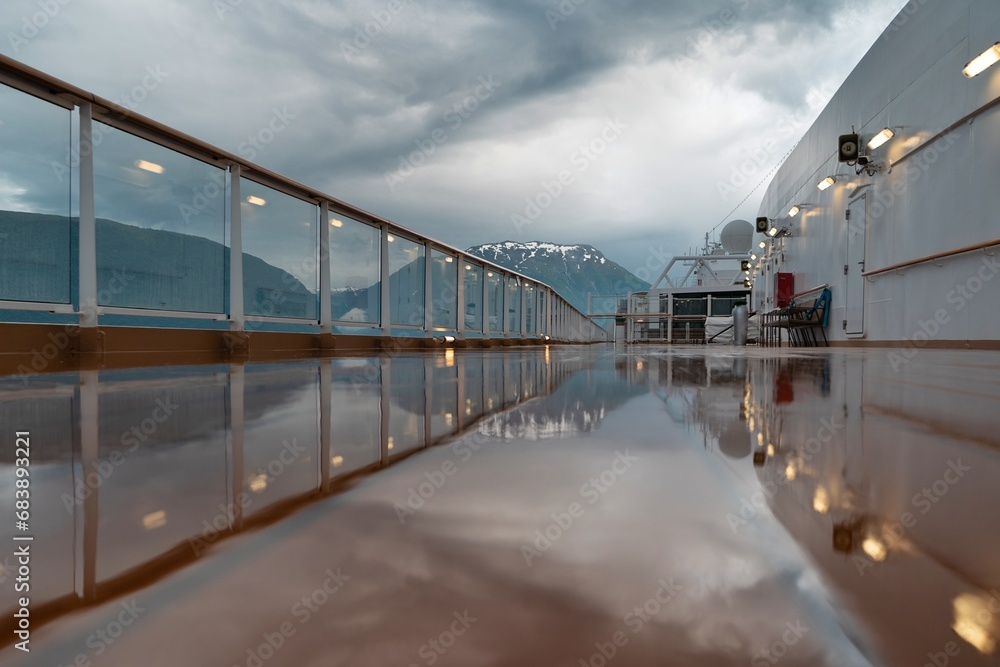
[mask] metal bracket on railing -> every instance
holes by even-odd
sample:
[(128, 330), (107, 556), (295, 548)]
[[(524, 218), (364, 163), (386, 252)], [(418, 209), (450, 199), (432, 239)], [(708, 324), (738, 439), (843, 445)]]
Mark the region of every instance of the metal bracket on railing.
[(995, 256), (995, 252), (991, 252), (988, 248), (983, 248), (983, 250), (984, 254), (991, 257)]
[(931, 264), (939, 268), (941, 268), (945, 265), (943, 263), (939, 263), (935, 260), (932, 260)]

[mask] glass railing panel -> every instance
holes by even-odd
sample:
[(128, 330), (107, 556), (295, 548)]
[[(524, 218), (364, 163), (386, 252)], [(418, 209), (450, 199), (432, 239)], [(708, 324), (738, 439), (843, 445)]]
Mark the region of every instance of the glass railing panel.
[(330, 233), (331, 311), (333, 321), (379, 324), (381, 284), (380, 267), (381, 253), (380, 248), (381, 230), (377, 228), (351, 219), (338, 213), (331, 213), (329, 220), (331, 226)]
[(483, 311), (482, 307), (483, 295), (483, 267), (473, 264), (465, 264), (463, 268), (464, 294), (464, 302), (463, 310), (465, 321), (464, 325), (467, 332), (483, 332)]
[(529, 283), (524, 286), (525, 297), (524, 301), (525, 305), (525, 311), (524, 313), (526, 334), (531, 335), (537, 333), (537, 305), (536, 300), (537, 294), (537, 290), (534, 285)]
[(424, 322), (425, 266), (424, 246), (413, 241), (390, 234), (388, 239), (389, 243), (390, 303), (391, 324), (399, 326), (423, 327)]
[(314, 320), (318, 320), (318, 220), (319, 210), (317, 206), (243, 177), (241, 181), (241, 216), (243, 248), (243, 280), (245, 313), (249, 315)]
[(512, 276), (508, 276), (506, 283), (506, 306), (508, 329), (511, 334), (520, 334), (521, 316), (521, 287), (519, 278)]
[(458, 305), (457, 301), (458, 263), (455, 256), (431, 249), (431, 281), (432, 327), (437, 328), (455, 330), (457, 326)]
[(503, 331), (504, 325), (504, 300), (505, 294), (503, 274), (493, 271), (487, 271), (488, 291), (488, 327), (490, 332), (498, 333)]
[(76, 260), (73, 249), (70, 201), (73, 179), (78, 177), (71, 147), (72, 112), (6, 86), (0, 86), (0, 108), (2, 112), (0, 139), (4, 148), (0, 153), (0, 300), (70, 303), (72, 296), (72, 278), (75, 274)]
[(226, 277), (228, 252), (226, 246), (226, 171), (102, 123), (96, 121), (93, 125), (94, 143), (94, 196), (97, 249), (97, 300), (100, 305), (144, 309), (215, 313), (226, 312)]

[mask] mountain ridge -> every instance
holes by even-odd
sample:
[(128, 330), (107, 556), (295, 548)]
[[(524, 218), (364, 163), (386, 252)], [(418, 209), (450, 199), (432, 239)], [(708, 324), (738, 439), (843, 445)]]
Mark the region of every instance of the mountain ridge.
[(588, 294), (607, 296), (648, 289), (649, 285), (620, 265), (609, 259), (597, 248), (588, 244), (561, 244), (542, 241), (517, 242), (508, 240), (472, 246), (466, 250), (468, 254), (479, 257), (549, 285), (574, 306), (583, 312), (587, 312)]

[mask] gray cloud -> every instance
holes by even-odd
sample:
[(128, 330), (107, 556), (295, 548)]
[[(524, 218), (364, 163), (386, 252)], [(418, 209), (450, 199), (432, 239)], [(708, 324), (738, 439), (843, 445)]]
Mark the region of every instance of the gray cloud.
[[(838, 85), (904, 2), (900, 0), (817, 2), (813, 0), (716, 0), (688, 3), (647, 0), (587, 0), (563, 16), (557, 0), (411, 1), (393, 16), (388, 2), (222, 0), (214, 3), (71, 1), (27, 44), (3, 43), (2, 52), (107, 97), (119, 96), (136, 84), (148, 64), (159, 64), (171, 76), (140, 105), (139, 112), (235, 152), (281, 108), (296, 116), (285, 130), (253, 158), (257, 162), (458, 247), (510, 238), (592, 243), (628, 268), (643, 266), (651, 245), (685, 251), (747, 194), (757, 179), (727, 201), (717, 191), (743, 153), (751, 153), (766, 136), (775, 136), (780, 150), (767, 158), (775, 162), (808, 127), (806, 119), (791, 137), (775, 130), (783, 116), (808, 108), (807, 97), (819, 87)], [(620, 118), (629, 127), (607, 153), (593, 162), (533, 224), (518, 231), (510, 219), (571, 161), (575, 151), (598, 135), (607, 118)], [(394, 191), (385, 179), (438, 128), (447, 136)], [(0, 23), (0, 34), (16, 33), (39, 6), (33, 0), (13, 0)], [(454, 106), (472, 98), (481, 79), (491, 75), (502, 84), (455, 126)], [(753, 217), (760, 192), (732, 217)], [(368, 23), (371, 43), (357, 39)], [(392, 19), (377, 26), (375, 15)]]

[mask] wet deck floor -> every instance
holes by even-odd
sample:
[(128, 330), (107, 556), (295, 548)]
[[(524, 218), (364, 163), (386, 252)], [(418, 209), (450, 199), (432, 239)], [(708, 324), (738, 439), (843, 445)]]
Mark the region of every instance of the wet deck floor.
[[(92, 372), (0, 380), (3, 429), (32, 432), (31, 654), (6, 646), (0, 653), (4, 665), (366, 666), (842, 665), (1000, 665), (1000, 354), (922, 351), (911, 359), (885, 350), (819, 351), (640, 347), (617, 351), (609, 346), (455, 353), (258, 365)], [(16, 606), (13, 520), (4, 522), (2, 605), (6, 623)], [(6, 434), (0, 470), (0, 515), (13, 517), (14, 459)], [(342, 474), (391, 464), (340, 487)]]

